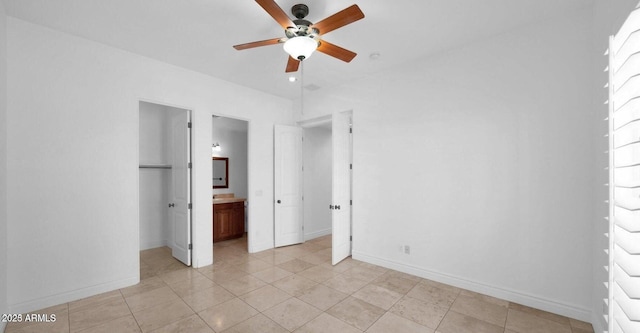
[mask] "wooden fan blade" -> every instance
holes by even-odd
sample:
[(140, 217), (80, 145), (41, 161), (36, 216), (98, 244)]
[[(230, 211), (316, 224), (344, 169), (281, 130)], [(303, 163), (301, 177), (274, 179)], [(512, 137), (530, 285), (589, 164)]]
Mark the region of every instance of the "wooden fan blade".
[(319, 29), (318, 30), (320, 34), (325, 34), (329, 32), (354, 22), (361, 19), (365, 17), (364, 13), (360, 9), (356, 4), (355, 4), (335, 14), (330, 16), (319, 22), (311, 26), (311, 28)]
[(281, 38), (276, 38), (272, 39), (260, 41), (258, 41), (242, 44), (232, 46), (237, 50), (242, 50), (257, 47), (270, 45), (277, 44), (281, 42)]
[(274, 0), (256, 0), (257, 3), (270, 15), (285, 29), (289, 27), (296, 27), (296, 26), (284, 11), (278, 6)]
[(350, 62), (357, 54), (341, 47), (322, 40), (317, 50), (318, 51), (346, 62)]
[(300, 63), (300, 61), (293, 58), (294, 57), (289, 56), (285, 72), (288, 73), (292, 72), (296, 72), (298, 70)]

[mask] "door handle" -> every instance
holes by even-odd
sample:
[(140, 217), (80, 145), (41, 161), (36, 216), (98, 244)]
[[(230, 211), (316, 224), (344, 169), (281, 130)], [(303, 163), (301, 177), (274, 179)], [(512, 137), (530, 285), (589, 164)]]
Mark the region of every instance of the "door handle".
[(340, 210), (340, 205), (337, 205), (336, 204), (335, 209)]
[(277, 200), (277, 203), (280, 204), (281, 204), (281, 200)]
[(168, 207), (169, 205), (170, 209), (171, 207), (175, 207), (175, 204), (173, 203), (169, 203)]

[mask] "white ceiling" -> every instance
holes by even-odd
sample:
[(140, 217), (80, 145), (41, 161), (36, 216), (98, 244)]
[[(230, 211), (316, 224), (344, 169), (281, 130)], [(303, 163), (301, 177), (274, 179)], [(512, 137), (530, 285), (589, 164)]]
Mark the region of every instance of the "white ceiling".
[[(290, 83), (284, 71), (287, 57), (280, 44), (240, 51), (233, 50), (232, 45), (285, 36), (281, 28), (254, 0), (5, 0), (8, 15), (206, 74), (292, 100), (300, 95), (299, 83)], [(396, 0), (392, 1), (352, 0), (276, 0), (287, 14), (295, 3), (306, 3), (310, 9), (308, 20), (316, 22), (357, 2), (365, 15), (364, 19), (329, 33), (322, 38), (359, 54), (349, 65), (319, 52), (314, 54), (304, 62), (304, 85), (313, 84), (321, 88), (340, 84), (464, 44), (504, 32), (517, 27), (574, 11), (592, 4), (593, 0)], [(381, 54), (378, 60), (369, 59), (373, 52)]]

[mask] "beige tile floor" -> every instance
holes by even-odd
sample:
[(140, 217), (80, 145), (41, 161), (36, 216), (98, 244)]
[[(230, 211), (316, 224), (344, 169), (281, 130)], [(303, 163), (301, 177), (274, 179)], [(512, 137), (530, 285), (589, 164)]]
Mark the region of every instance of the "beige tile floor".
[(57, 315), (53, 323), (9, 325), (6, 332), (210, 332), (340, 332), (401, 333), (405, 332), (446, 333), (536, 332), (545, 333), (579, 333), (594, 332), (590, 324), (483, 295), (358, 261), (349, 258), (335, 266), (330, 265), (332, 239), (328, 236), (308, 241), (304, 244), (247, 254), (245, 238), (214, 244), (215, 265), (198, 269), (188, 268), (172, 258), (168, 247), (141, 251), (141, 284), (35, 312)]

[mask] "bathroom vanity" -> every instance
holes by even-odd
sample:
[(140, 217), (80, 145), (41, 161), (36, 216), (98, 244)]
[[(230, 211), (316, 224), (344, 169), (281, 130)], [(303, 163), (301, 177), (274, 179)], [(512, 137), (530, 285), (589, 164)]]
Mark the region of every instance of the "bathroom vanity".
[(213, 197), (213, 242), (215, 242), (242, 237), (245, 231), (245, 198), (237, 198), (232, 195), (234, 194), (220, 194)]

